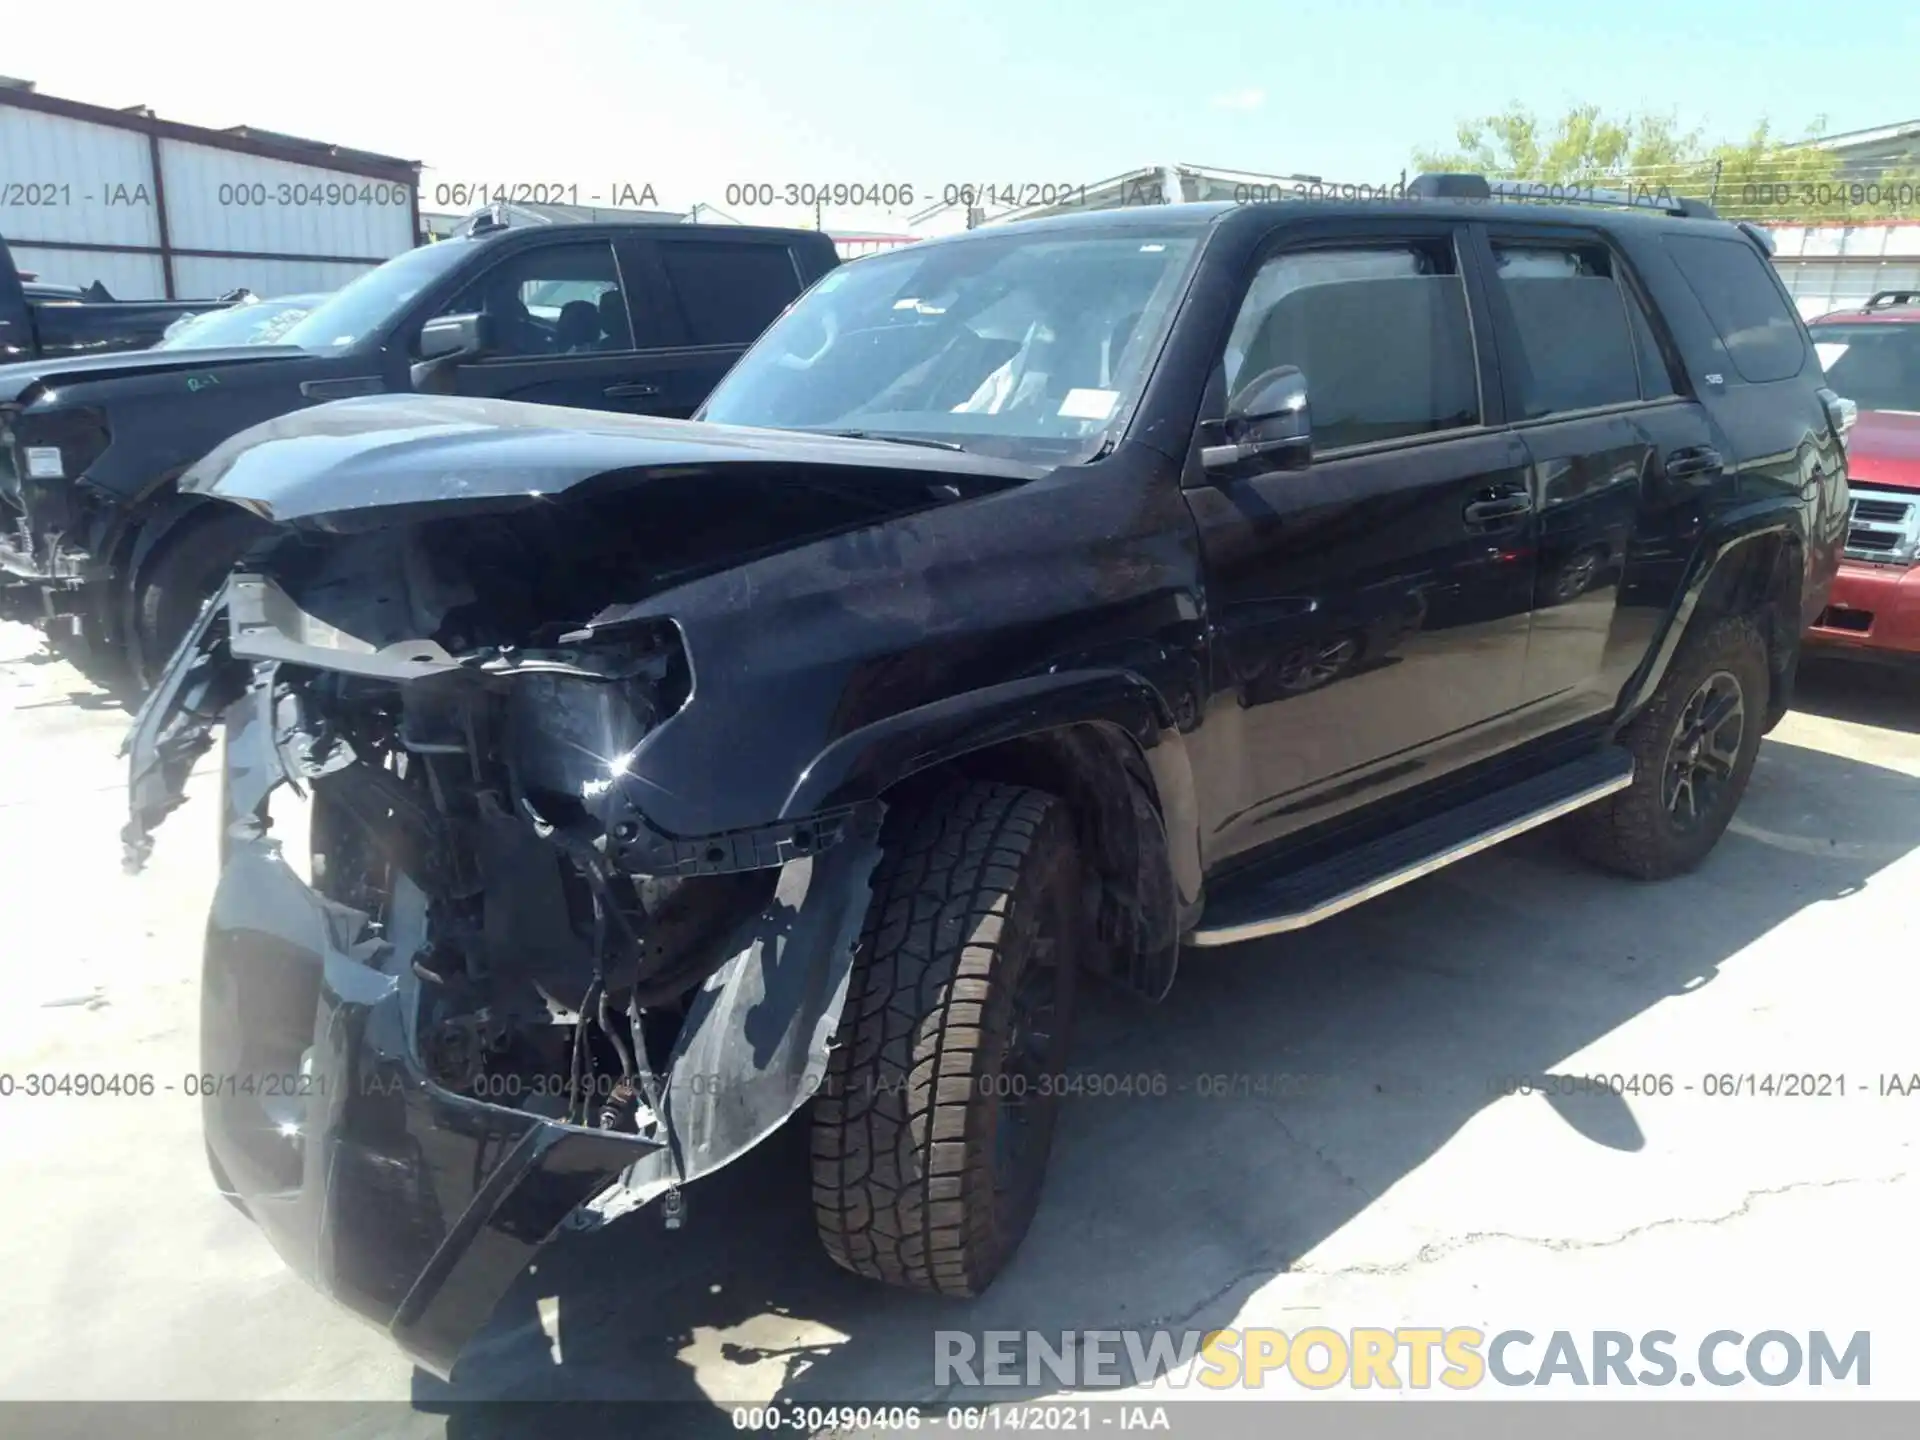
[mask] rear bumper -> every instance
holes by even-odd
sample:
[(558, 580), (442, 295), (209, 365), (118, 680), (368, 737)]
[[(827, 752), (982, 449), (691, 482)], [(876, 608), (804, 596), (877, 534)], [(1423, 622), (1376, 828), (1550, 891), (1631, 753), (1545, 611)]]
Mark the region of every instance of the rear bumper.
[(1805, 633), (1808, 644), (1838, 649), (1888, 652), (1892, 654), (1920, 655), (1920, 565), (1906, 567), (1870, 564), (1848, 560), (1841, 563), (1825, 607)]

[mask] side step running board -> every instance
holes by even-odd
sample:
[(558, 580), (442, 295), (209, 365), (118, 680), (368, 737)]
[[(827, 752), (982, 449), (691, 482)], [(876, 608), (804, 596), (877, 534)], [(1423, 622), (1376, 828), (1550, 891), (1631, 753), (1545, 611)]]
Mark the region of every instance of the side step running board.
[(1303, 928), (1569, 813), (1631, 785), (1634, 762), (1626, 751), (1609, 746), (1577, 761), (1478, 798), (1400, 830), (1303, 868), (1274, 874), (1252, 873), (1227, 884), (1209, 903), (1200, 924), (1186, 939), (1190, 946), (1220, 946)]

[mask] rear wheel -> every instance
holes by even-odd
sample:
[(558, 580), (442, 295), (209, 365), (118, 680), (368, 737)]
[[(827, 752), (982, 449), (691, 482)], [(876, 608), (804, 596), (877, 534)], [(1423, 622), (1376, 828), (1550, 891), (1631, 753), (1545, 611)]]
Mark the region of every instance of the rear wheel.
[(260, 522), (244, 512), (224, 506), (182, 521), (161, 543), (136, 580), (128, 657), (135, 679), (144, 686), (151, 685), (199, 615), (206, 600), (217, 591), (237, 559), (260, 532)]
[(1747, 785), (1756, 758), (1767, 711), (1770, 677), (1764, 640), (1750, 617), (1729, 617), (1715, 622), (1683, 646), (1650, 704), (1622, 736), (1636, 761), (1633, 785), (1573, 816), (1568, 825), (1576, 848), (1596, 865), (1641, 879), (1663, 879), (1691, 870), (1705, 858), (1726, 828)]
[(824, 1088), (812, 1120), (812, 1185), (817, 1228), (830, 1256), (848, 1271), (893, 1284), (962, 1297), (983, 1291), (1015, 1251), (1037, 1206), (1059, 1100), (1084, 912), (1080, 858), (1066, 805), (1046, 792), (1006, 784), (969, 783), (889, 816), (889, 831)]

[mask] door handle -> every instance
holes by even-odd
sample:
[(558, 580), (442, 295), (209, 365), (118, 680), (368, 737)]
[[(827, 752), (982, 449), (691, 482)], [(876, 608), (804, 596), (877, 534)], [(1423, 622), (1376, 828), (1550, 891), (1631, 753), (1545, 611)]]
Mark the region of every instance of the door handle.
[(612, 399), (649, 398), (660, 394), (659, 386), (643, 383), (620, 383), (606, 387), (603, 392), (604, 398)]
[(372, 376), (318, 379), (301, 382), (299, 389), (304, 397), (319, 400), (327, 400), (377, 394), (385, 390), (385, 382), (379, 375)]
[(1469, 525), (1483, 526), (1517, 518), (1530, 512), (1533, 507), (1531, 497), (1525, 494), (1510, 494), (1478, 499), (1466, 505), (1462, 514)]
[(1715, 448), (1703, 446), (1677, 450), (1665, 456), (1665, 472), (1668, 478), (1675, 479), (1716, 472), (1724, 469), (1724, 459)]

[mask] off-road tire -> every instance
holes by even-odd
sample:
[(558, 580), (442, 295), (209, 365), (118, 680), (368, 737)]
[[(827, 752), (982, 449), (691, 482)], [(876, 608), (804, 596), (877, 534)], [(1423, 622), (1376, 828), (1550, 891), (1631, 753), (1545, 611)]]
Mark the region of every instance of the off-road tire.
[[(811, 1173), (816, 1227), (831, 1258), (856, 1275), (956, 1297), (982, 1292), (1017, 1249), (1036, 1208), (1061, 1086), (1033, 1078), (1034, 1050), (1022, 1037), (1050, 1034), (1042, 1062), (1057, 1077), (1071, 1024), (1074, 978), (1085, 923), (1081, 860), (1067, 806), (1046, 792), (1007, 784), (965, 782), (890, 814), (846, 1002), (812, 1120)], [(1020, 1000), (1046, 985), (1051, 970), (1052, 1015), (1043, 1028), (1031, 1018), (1046, 1012)], [(995, 1177), (996, 1143), (1019, 1149)], [(1007, 1114), (1009, 1104), (1025, 1106), (1025, 1131)]]
[[(1770, 674), (1765, 643), (1755, 622), (1745, 615), (1718, 619), (1684, 642), (1650, 703), (1621, 736), (1636, 762), (1632, 785), (1568, 818), (1568, 835), (1577, 852), (1600, 867), (1641, 880), (1665, 879), (1690, 871), (1710, 852), (1726, 828), (1747, 786), (1759, 747), (1769, 696)], [(1671, 750), (1690, 702), (1714, 676), (1731, 676), (1739, 687), (1745, 717), (1729, 775), (1695, 824), (1682, 826), (1666, 803)]]
[(138, 685), (150, 686), (199, 615), (205, 600), (218, 589), (236, 560), (262, 529), (261, 522), (245, 512), (223, 505), (215, 510), (183, 520), (160, 544), (136, 579), (127, 649), (130, 669)]

